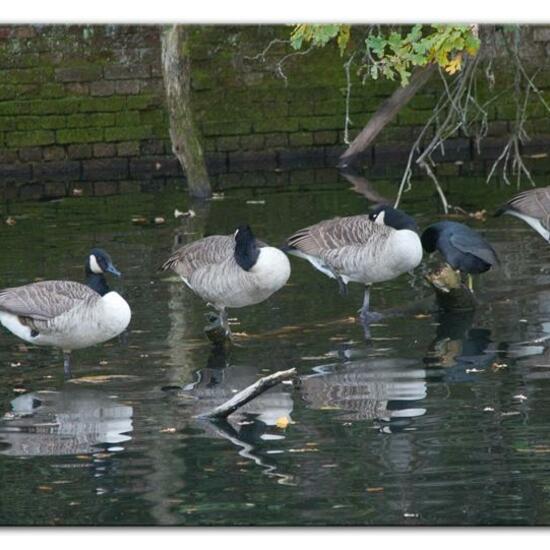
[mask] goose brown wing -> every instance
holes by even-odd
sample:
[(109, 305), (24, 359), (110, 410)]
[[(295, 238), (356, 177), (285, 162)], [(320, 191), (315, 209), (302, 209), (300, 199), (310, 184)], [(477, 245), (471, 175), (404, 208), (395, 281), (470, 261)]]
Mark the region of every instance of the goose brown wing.
[(101, 296), (89, 287), (80, 283), (68, 281), (43, 281), (18, 287), (4, 289), (0, 291), (0, 311), (4, 311), (12, 314), (37, 320), (48, 320), (68, 311), (83, 301)]
[(527, 190), (515, 196), (503, 207), (499, 210), (499, 214), (507, 210), (512, 210), (522, 214), (539, 220), (545, 229), (550, 230), (550, 187), (546, 187)]
[(287, 240), (288, 246), (309, 255), (320, 257), (333, 250), (351, 246), (361, 246), (369, 244), (377, 236), (381, 236), (387, 234), (389, 230), (386, 226), (372, 222), (367, 216), (352, 216), (333, 218), (299, 230)]
[(233, 236), (210, 236), (188, 244), (175, 251), (162, 266), (163, 270), (171, 269), (184, 278), (188, 278), (195, 270), (208, 265), (220, 263), (228, 258), (234, 253), (235, 241)]

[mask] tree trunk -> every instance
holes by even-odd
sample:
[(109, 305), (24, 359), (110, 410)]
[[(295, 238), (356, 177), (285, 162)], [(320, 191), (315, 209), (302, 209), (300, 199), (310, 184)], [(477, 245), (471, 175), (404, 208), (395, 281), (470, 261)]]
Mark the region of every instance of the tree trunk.
[(212, 193), (198, 131), (194, 123), (191, 102), (190, 84), (191, 72), (187, 29), (180, 25), (171, 25), (162, 31), (162, 68), (170, 121), (170, 134), (173, 150), (186, 174), (189, 193), (192, 197), (203, 198), (209, 198)]
[(408, 84), (395, 90), (391, 96), (385, 101), (371, 118), (365, 127), (353, 141), (348, 148), (339, 159), (338, 168), (347, 168), (355, 166), (364, 152), (384, 127), (393, 120), (397, 114), (426, 83), (437, 66), (433, 64), (428, 65), (414, 70)]

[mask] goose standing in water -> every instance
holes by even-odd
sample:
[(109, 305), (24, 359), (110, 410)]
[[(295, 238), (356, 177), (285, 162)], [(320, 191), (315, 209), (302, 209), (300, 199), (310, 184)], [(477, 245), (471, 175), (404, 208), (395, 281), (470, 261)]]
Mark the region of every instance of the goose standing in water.
[(129, 305), (117, 292), (110, 290), (104, 276), (106, 271), (120, 277), (120, 272), (115, 268), (108, 253), (95, 247), (90, 253), (85, 264), (86, 284), (75, 282), (58, 280), (37, 282), (18, 287), (0, 290), (0, 323), (19, 338), (36, 345), (57, 347), (63, 349), (65, 376), (70, 377), (70, 355), (73, 350), (87, 347), (107, 341), (122, 333), (130, 323), (131, 313)]
[(438, 250), (446, 262), (455, 270), (467, 275), (469, 289), (473, 291), (472, 275), (485, 272), (499, 263), (497, 255), (493, 248), (480, 234), (464, 224), (450, 221), (443, 221), (431, 225), (424, 231), (421, 237), (422, 244), (426, 252), (431, 253)]
[(499, 216), (503, 214), (508, 214), (516, 217), (524, 221), (529, 225), (548, 242), (550, 241), (550, 185), (549, 187), (529, 189), (518, 194), (496, 211), (495, 216)]
[(176, 251), (162, 266), (163, 270), (171, 269), (178, 274), (189, 288), (219, 312), (221, 321), (227, 336), (230, 336), (226, 308), (239, 308), (260, 303), (285, 285), (290, 275), (290, 263), (287, 256), (282, 251), (259, 242), (248, 225), (238, 227), (234, 235), (224, 236), (217, 235), (209, 236), (184, 246)]
[(347, 282), (358, 282), (365, 285), (364, 299), (360, 317), (365, 326), (378, 316), (369, 312), (370, 284), (390, 280), (412, 270), (419, 265), (422, 259), (422, 249), (415, 220), (403, 212), (386, 205), (382, 205), (373, 210), (369, 215), (342, 217), (326, 220), (300, 230), (287, 239), (288, 252), (309, 261), (318, 270), (328, 276), (337, 280), (342, 294), (347, 293)]

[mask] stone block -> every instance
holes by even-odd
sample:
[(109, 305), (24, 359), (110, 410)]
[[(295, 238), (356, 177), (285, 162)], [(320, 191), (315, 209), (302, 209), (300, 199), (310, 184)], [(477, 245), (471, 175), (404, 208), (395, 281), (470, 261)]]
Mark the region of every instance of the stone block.
[(99, 142), (103, 140), (104, 136), (104, 130), (101, 128), (74, 128), (70, 129), (61, 129), (56, 131), (56, 139), (57, 143), (62, 144), (82, 143)]
[(108, 157), (112, 157), (116, 156), (116, 146), (112, 143), (95, 143), (93, 146), (93, 156), (100, 158)]
[(42, 182), (45, 181), (68, 181), (80, 179), (80, 162), (63, 160), (64, 161), (55, 161), (35, 163), (33, 166), (33, 172), (34, 180)]
[(27, 147), (25, 148), (19, 148), (19, 158), (24, 162), (40, 161), (42, 158), (42, 147)]
[(140, 90), (140, 80), (121, 80), (116, 82), (115, 90), (117, 94), (132, 95), (139, 94)]
[(100, 159), (86, 160), (82, 161), (82, 179), (85, 181), (109, 181), (121, 179), (128, 179), (128, 163), (127, 159), (119, 158), (111, 158), (107, 159)]
[(64, 67), (56, 68), (54, 72), (56, 81), (61, 82), (88, 82), (98, 80), (102, 75), (102, 70), (100, 65), (81, 65), (80, 66)]
[(111, 65), (104, 66), (104, 79), (111, 80), (135, 79), (138, 78), (147, 78), (151, 75), (150, 66), (146, 65), (132, 64), (115, 64)]
[(54, 131), (48, 130), (32, 130), (34, 131), (8, 132), (6, 134), (6, 142), (9, 147), (19, 147), (32, 146), (49, 145), (55, 143), (55, 135)]
[(100, 96), (98, 97), (107, 96), (112, 96), (115, 92), (115, 81), (99, 80), (90, 84), (90, 94), (93, 96)]
[(32, 172), (30, 164), (0, 164), (0, 181), (12, 183), (13, 182), (19, 182), (30, 181), (32, 176)]
[(67, 148), (67, 153), (69, 158), (77, 160), (92, 158), (92, 149), (91, 145), (85, 144), (70, 144)]
[(64, 146), (51, 145), (53, 146), (42, 147), (42, 152), (44, 160), (48, 161), (65, 159), (66, 153)]
[(102, 196), (113, 195), (118, 193), (118, 181), (95, 181), (93, 184), (94, 196)]
[(118, 156), (139, 156), (140, 152), (140, 141), (129, 141), (127, 142), (120, 142), (116, 144), (116, 152)]
[(173, 157), (169, 158), (150, 157), (148, 158), (140, 157), (142, 158), (134, 158), (130, 159), (130, 174), (132, 178), (139, 179), (146, 179), (170, 176), (179, 176), (182, 172), (181, 168), (177, 159)]

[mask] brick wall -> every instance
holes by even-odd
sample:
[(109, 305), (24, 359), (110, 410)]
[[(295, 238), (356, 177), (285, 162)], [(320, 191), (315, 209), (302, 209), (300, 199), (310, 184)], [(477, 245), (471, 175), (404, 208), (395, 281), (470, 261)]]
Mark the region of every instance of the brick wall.
[[(160, 64), (160, 29), (156, 26), (25, 26), (0, 26), (0, 192), (6, 198), (44, 198), (75, 194), (110, 194), (185, 181), (169, 143)], [(276, 75), (276, 64), (289, 52), (287, 45), (277, 42), (264, 56), (259, 55), (271, 40), (286, 38), (289, 30), (286, 26), (195, 27), (192, 32), (193, 99), (197, 120), (203, 135), (209, 170), (216, 187), (256, 185), (282, 185), (304, 181), (314, 183), (332, 177), (322, 168), (333, 165), (344, 148), (345, 80), (341, 57), (334, 47), (287, 59), (283, 66), (286, 79)], [(496, 70), (496, 88), (505, 92), (499, 101), (489, 105), (489, 137), (479, 153), (469, 138), (458, 138), (448, 145), (441, 171), (450, 175), (487, 169), (498, 154), (515, 113), (513, 93), (505, 93), (511, 77), (502, 66)], [(401, 173), (410, 144), (431, 113), (441, 89), (441, 82), (435, 77), (375, 142), (369, 153), (374, 173)], [(354, 74), (350, 112), (355, 134), (395, 86), (383, 81), (362, 86)], [(550, 28), (533, 27), (526, 30), (525, 49), (532, 64), (541, 68), (535, 80), (550, 103), (550, 73), (543, 67), (550, 45)], [(524, 150), (539, 157), (550, 142), (550, 117), (533, 93), (528, 111), (531, 142)], [(493, 92), (481, 74), (478, 84), (482, 98)], [(546, 170), (547, 161), (537, 161), (537, 169)]]

